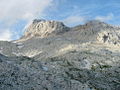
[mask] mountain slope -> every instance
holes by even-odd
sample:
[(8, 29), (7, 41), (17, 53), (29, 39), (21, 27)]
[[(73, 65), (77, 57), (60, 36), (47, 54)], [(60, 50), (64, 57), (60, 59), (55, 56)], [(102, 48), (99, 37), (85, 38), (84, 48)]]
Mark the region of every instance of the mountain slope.
[[(5, 41), (1, 41), (0, 44), (0, 53), (4, 55), (0, 55), (1, 65), (1, 70), (0, 72), (6, 72), (9, 76), (4, 77), (0, 76), (0, 78), (4, 79), (8, 81), (10, 80), (6, 77), (12, 78), (13, 77), (9, 74), (13, 71), (16, 73), (20, 73), (19, 77), (23, 79), (23, 81), (18, 82), (19, 78), (18, 78), (16, 82), (20, 85), (16, 85), (13, 81), (8, 84), (10, 85), (14, 84), (13, 86), (7, 87), (7, 84), (1, 83), (3, 84), (0, 84), (3, 88), (0, 89), (6, 88), (7, 90), (12, 89), (16, 89), (21, 90), (22, 86), (25, 90), (28, 89), (28, 90), (32, 88), (36, 90), (39, 88), (42, 90), (75, 90), (73, 89), (80, 90), (93, 90), (97, 89), (99, 90), (103, 89), (108, 90), (119, 90), (120, 86), (120, 33), (120, 29), (119, 27), (110, 25), (103, 22), (97, 21), (96, 20), (90, 21), (83, 25), (79, 25), (71, 28), (66, 26), (61, 22), (56, 21), (36, 20), (34, 20), (26, 29), (26, 30), (23, 36), (18, 40), (9, 42)], [(13, 69), (14, 65), (15, 66), (21, 70), (15, 71)], [(23, 76), (28, 74), (28, 77), (22, 77), (21, 73), (24, 72)], [(11, 70), (12, 71), (6, 71), (7, 69)], [(7, 75), (3, 73), (2, 73), (1, 75)], [(5, 69), (2, 67), (5, 66)], [(22, 67), (25, 70), (23, 71)], [(31, 75), (32, 72), (33, 78)], [(24, 83), (20, 84), (20, 82)], [(7, 66), (4, 65), (9, 65)], [(29, 76), (29, 80), (28, 79)]]

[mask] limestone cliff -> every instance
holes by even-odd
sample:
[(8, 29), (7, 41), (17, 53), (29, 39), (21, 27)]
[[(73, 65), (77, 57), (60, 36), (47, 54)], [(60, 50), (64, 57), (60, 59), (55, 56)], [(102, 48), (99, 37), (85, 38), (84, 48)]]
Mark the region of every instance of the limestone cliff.
[(54, 21), (50, 20), (52, 21), (42, 20), (35, 19), (34, 21), (33, 19), (33, 21), (26, 29), (23, 37), (21, 38), (28, 39), (29, 39), (33, 37), (37, 37), (44, 38), (50, 35), (58, 35), (65, 32), (69, 31), (69, 28), (62, 23), (63, 22)]

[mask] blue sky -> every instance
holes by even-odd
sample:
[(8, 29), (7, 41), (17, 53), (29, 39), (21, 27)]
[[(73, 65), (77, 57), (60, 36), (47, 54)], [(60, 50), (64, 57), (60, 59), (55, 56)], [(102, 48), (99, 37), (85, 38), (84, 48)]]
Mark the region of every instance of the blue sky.
[(66, 25), (71, 27), (77, 25), (85, 23), (86, 21), (95, 19), (103, 21), (109, 23), (109, 24), (120, 25), (120, 0), (22, 0), (24, 1), (18, 0), (9, 0), (9, 3), (8, 0), (0, 0), (0, 40), (13, 40), (17, 39), (22, 36), (24, 31), (24, 27), (34, 19), (38, 18), (39, 19), (54, 20), (58, 20), (64, 22)]

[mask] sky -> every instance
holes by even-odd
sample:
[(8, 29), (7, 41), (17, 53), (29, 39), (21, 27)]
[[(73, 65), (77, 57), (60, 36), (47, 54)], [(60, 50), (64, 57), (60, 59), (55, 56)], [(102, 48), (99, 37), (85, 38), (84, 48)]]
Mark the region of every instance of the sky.
[(75, 25), (83, 24), (88, 21), (91, 20), (98, 20), (106, 22), (110, 24), (116, 25), (120, 25), (120, 0), (8, 0), (0, 0), (0, 40), (5, 40), (9, 41), (19, 39), (23, 34), (25, 30), (26, 25), (28, 25), (32, 20), (37, 19), (55, 20), (64, 22), (64, 24), (70, 27), (77, 26)]

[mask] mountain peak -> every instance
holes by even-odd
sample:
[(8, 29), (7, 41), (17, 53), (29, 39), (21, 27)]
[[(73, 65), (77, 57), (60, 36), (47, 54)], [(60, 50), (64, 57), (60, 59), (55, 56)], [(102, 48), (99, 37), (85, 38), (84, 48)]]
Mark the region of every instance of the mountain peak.
[(102, 27), (100, 28), (105, 27), (110, 27), (112, 26), (108, 24), (99, 20), (92, 20), (87, 22), (86, 22), (85, 26), (95, 27), (99, 28), (97, 27)]
[(24, 36), (23, 38), (27, 38), (36, 37), (36, 36), (42, 38), (46, 37), (50, 35), (58, 34), (63, 33), (69, 30), (69, 28), (62, 23), (62, 22), (50, 20), (38, 19), (34, 19), (32, 23), (27, 27), (25, 31)]
[(102, 24), (106, 24), (106, 23), (99, 20), (91, 20), (89, 21), (85, 24), (95, 25)]
[(42, 21), (46, 21), (43, 19), (34, 19), (32, 22), (33, 24), (38, 23)]

